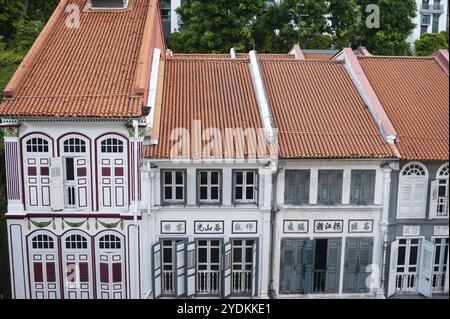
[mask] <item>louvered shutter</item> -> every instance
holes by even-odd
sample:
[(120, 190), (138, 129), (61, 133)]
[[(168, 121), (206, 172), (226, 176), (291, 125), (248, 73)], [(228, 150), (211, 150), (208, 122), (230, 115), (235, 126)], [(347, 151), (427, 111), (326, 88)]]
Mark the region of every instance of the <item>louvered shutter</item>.
[(185, 273), (186, 264), (185, 257), (185, 242), (180, 242), (176, 244), (176, 283), (177, 297), (184, 297), (185, 293), (185, 280), (186, 282)]
[(363, 238), (359, 240), (358, 263), (356, 292), (361, 293), (368, 292), (369, 288), (366, 283), (367, 282), (367, 278), (369, 274), (366, 270), (368, 265), (372, 264), (373, 238)]
[(63, 165), (62, 158), (52, 158), (51, 161), (50, 176), (51, 202), (51, 206), (54, 211), (59, 211), (64, 209), (64, 194), (63, 171)]
[(231, 242), (229, 242), (224, 245), (224, 290), (223, 295), (225, 298), (230, 296), (231, 295), (232, 285), (232, 246)]
[(425, 217), (425, 204), (424, 206), (426, 199), (426, 181), (425, 179), (415, 180), (413, 191), (413, 198), (412, 217)]
[(325, 289), (326, 293), (337, 293), (339, 289), (339, 269), (340, 255), (340, 251), (341, 239), (328, 239), (327, 258), (327, 264)]
[(290, 293), (294, 292), (294, 287), (293, 282), (295, 262), (294, 249), (294, 241), (289, 239), (285, 239), (281, 241), (281, 249), (280, 272), (280, 289), (281, 293)]
[(162, 268), (161, 263), (162, 265), (161, 254), (161, 246), (162, 246), (160, 242), (159, 242), (154, 245), (153, 246), (152, 250), (153, 254), (153, 294), (154, 298), (159, 298), (162, 292), (162, 283), (161, 279), (162, 273)]
[(286, 170), (285, 175), (285, 203), (288, 204), (295, 204), (297, 200), (297, 193), (296, 176), (295, 171), (291, 170)]
[(390, 260), (390, 264), (388, 278), (388, 290), (387, 297), (390, 297), (395, 294), (396, 290), (397, 265), (398, 256), (399, 248), (399, 242), (398, 240), (391, 243)]
[(400, 179), (400, 183), (398, 199), (399, 200), (398, 209), (398, 217), (403, 218), (407, 218), (411, 216), (412, 214), (411, 204), (413, 197), (413, 181), (408, 179)]
[(434, 244), (426, 240), (422, 240), (421, 247), (421, 251), (419, 269), (418, 288), (418, 292), (423, 295), (430, 298), (432, 295), (432, 283), (434, 260), (435, 248)]
[(348, 238), (346, 242), (345, 262), (344, 283), (343, 291), (346, 293), (355, 293), (356, 288), (357, 284), (357, 277), (359, 260), (358, 256), (359, 248), (359, 239)]
[(303, 289), (305, 294), (312, 293), (314, 285), (314, 260), (315, 262), (314, 255), (314, 240), (308, 240), (305, 242), (304, 259), (304, 285)]
[(435, 218), (436, 218), (437, 214), (438, 201), (439, 191), (439, 180), (435, 180), (431, 182), (430, 202), (429, 213), (430, 219)]

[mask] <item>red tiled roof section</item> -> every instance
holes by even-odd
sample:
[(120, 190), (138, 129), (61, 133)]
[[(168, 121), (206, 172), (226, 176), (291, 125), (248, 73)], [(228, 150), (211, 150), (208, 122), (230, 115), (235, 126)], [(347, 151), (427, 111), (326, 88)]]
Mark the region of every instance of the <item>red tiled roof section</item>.
[(133, 87), (148, 9), (151, 1), (143, 0), (132, 0), (131, 10), (120, 12), (83, 12), (87, 0), (74, 0), (70, 2), (80, 7), (80, 28), (68, 28), (65, 21), (70, 13), (64, 13), (56, 24), (52, 34), (33, 68), (21, 88), (13, 99), (4, 99), (0, 109), (0, 116), (43, 116), (72, 117), (110, 117), (115, 118), (140, 117), (144, 96), (133, 94)]
[(376, 125), (341, 62), (333, 61), (311, 61), (304, 60), (291, 62), (275, 61), (261, 61), (268, 96), (276, 126), (279, 134), (279, 149), (281, 158), (389, 158), (394, 156), (390, 147), (384, 141)]
[(310, 60), (331, 60), (335, 55), (336, 54), (322, 53), (304, 53), (305, 59)]
[(449, 78), (433, 58), (402, 58), (380, 57), (358, 57), (359, 61), (367, 77), (398, 134), (397, 146), (403, 159), (408, 160), (448, 160), (449, 156)]
[(206, 59), (209, 60), (226, 60), (231, 59), (231, 55), (229, 54), (192, 54), (174, 53), (172, 57), (170, 58), (174, 59), (189, 60), (187, 59), (198, 60)]
[[(178, 128), (189, 130), (191, 140), (194, 136), (193, 129), (193, 121), (201, 120), (201, 132), (209, 128), (218, 128), (224, 138), (226, 128), (258, 129), (262, 128), (256, 97), (253, 90), (251, 78), (247, 62), (242, 60), (193, 60), (167, 59), (165, 65), (165, 72), (161, 113), (160, 133), (157, 145), (144, 147), (144, 157), (167, 159), (171, 157), (171, 150), (176, 142), (170, 140), (171, 131)], [(194, 150), (191, 146), (189, 156), (191, 158), (204, 158), (199, 150)], [(220, 158), (234, 158), (236, 154), (227, 154), (224, 144)]]

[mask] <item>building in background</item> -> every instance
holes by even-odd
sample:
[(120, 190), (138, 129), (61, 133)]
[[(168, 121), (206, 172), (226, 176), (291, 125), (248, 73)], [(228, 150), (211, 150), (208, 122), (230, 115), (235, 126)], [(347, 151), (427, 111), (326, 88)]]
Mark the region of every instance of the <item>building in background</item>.
[(407, 41), (414, 45), (414, 41), (420, 38), (421, 35), (425, 33), (449, 32), (448, 23), (449, 15), (448, 0), (416, 0), (417, 6), (417, 16), (414, 18), (415, 28), (412, 33), (408, 38)]

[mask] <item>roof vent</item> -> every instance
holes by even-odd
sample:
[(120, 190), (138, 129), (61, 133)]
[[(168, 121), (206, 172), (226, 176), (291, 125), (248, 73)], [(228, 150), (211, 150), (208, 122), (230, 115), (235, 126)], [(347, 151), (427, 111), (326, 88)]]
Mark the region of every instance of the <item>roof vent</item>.
[(90, 0), (91, 4), (91, 9), (126, 9), (128, 5), (129, 0)]

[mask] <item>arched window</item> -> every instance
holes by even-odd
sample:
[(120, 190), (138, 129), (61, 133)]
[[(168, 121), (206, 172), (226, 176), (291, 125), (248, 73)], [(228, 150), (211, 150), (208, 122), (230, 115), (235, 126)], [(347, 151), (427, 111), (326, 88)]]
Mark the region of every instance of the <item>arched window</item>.
[(96, 143), (97, 147), (97, 163), (99, 170), (99, 202), (101, 211), (104, 209), (109, 211), (113, 210), (120, 211), (124, 211), (128, 209), (128, 165), (127, 138), (115, 134), (109, 134), (97, 139)]
[(99, 239), (99, 248), (102, 249), (121, 249), (121, 241), (119, 237), (114, 235), (108, 234), (109, 235), (105, 235)]
[(50, 208), (50, 161), (52, 157), (52, 139), (42, 134), (34, 133), (24, 138), (22, 145), (24, 174), (23, 179), (24, 184), (26, 207), (32, 211), (48, 211)]
[(66, 249), (87, 249), (88, 244), (87, 243), (87, 239), (83, 236), (78, 234), (74, 234), (66, 238)]
[(123, 153), (124, 151), (123, 141), (120, 140), (115, 138), (110, 138), (106, 139), (101, 142), (101, 152), (104, 153)]
[(67, 153), (82, 153), (86, 152), (86, 143), (84, 140), (77, 138), (70, 138), (66, 140), (65, 140), (63, 144), (64, 146), (64, 152)]
[(448, 218), (449, 212), (448, 197), (449, 199), (449, 163), (446, 163), (439, 168), (436, 175), (436, 180), (432, 181), (431, 186), (430, 212), (430, 218)]
[(402, 176), (426, 176), (426, 174), (425, 170), (423, 166), (419, 164), (410, 164), (404, 168), (402, 172)]
[(53, 238), (45, 234), (40, 234), (33, 237), (32, 241), (32, 245), (33, 249), (53, 249), (54, 247), (54, 242)]
[(29, 153), (47, 153), (49, 150), (49, 145), (48, 141), (42, 138), (41, 138), (35, 137), (37, 138), (32, 138), (27, 141), (26, 144), (26, 151)]
[(442, 165), (438, 171), (437, 174), (437, 178), (440, 179), (448, 179), (449, 177), (449, 163), (445, 163), (447, 164)]
[(416, 162), (413, 162), (406, 165), (402, 170), (400, 174), (399, 187), (398, 201), (397, 218), (425, 218), (428, 178), (428, 173), (426, 167), (420, 163)]

